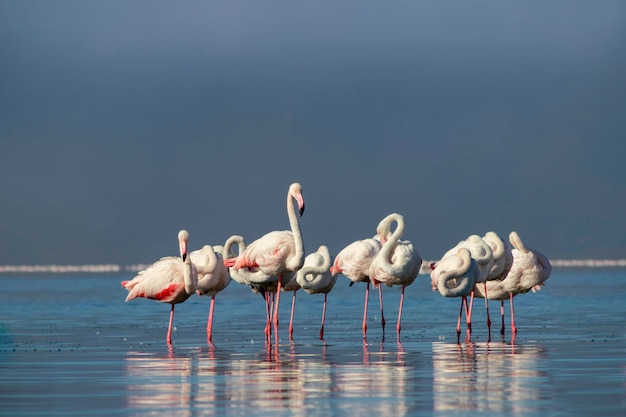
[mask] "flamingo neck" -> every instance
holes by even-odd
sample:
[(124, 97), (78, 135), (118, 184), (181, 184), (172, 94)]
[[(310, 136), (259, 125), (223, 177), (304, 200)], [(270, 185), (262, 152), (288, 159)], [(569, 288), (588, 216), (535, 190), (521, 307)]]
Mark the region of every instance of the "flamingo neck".
[(331, 264), (330, 259), (330, 255), (327, 248), (323, 246), (319, 248), (317, 253), (321, 256), (323, 262), (319, 265), (308, 265), (304, 266), (300, 269), (300, 273), (305, 277), (309, 274), (322, 274), (329, 271), (330, 265)]
[[(384, 232), (383, 236), (378, 235), (385, 241), (378, 256), (382, 257), (386, 265), (391, 265), (391, 255), (392, 251), (396, 246), (400, 238), (403, 234), (404, 228), (404, 224), (403, 217), (398, 214), (392, 214), (383, 221), (383, 227), (381, 228)], [(396, 228), (388, 239), (386, 237), (391, 230), (391, 225), (395, 220), (396, 224)]]
[(195, 265), (191, 261), (189, 256), (185, 256), (185, 260), (183, 262), (183, 276), (185, 291), (186, 293), (191, 295), (194, 294), (197, 288), (197, 270)]
[(300, 269), (302, 267), (304, 259), (304, 248), (298, 218), (294, 206), (294, 200), (289, 192), (287, 198), (287, 208), (290, 226), (293, 235), (295, 247), (295, 255), (288, 259), (286, 266), (288, 270), (293, 271)]
[[(454, 269), (455, 270), (446, 271), (440, 274), (437, 280), (437, 288), (444, 297), (456, 297), (468, 295), (471, 291), (475, 283), (475, 277), (478, 272), (476, 262), (472, 260), (469, 251), (461, 251), (456, 255), (461, 261), (461, 265)], [(450, 282), (452, 285), (448, 285)]]
[(202, 275), (211, 273), (215, 270), (217, 263), (217, 257), (215, 252), (211, 246), (207, 245), (202, 249), (207, 251), (208, 260), (208, 264), (202, 266), (196, 265), (197, 270), (198, 274)]

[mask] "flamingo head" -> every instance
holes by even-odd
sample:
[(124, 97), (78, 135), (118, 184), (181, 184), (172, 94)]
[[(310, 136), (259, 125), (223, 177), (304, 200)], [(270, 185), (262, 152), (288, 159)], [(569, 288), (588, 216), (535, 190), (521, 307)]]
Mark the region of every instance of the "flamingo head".
[(179, 243), (180, 255), (184, 263), (187, 257), (187, 243), (189, 239), (189, 233), (185, 230), (184, 229), (179, 231), (178, 237)]
[(290, 186), (289, 191), (289, 195), (297, 201), (299, 214), (302, 216), (304, 212), (305, 208), (305, 203), (302, 194), (302, 186), (298, 183), (294, 183)]

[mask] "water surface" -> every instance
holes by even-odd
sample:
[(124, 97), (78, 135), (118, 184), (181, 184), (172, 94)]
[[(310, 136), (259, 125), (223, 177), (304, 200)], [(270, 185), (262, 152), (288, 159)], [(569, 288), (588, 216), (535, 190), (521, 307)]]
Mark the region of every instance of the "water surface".
[(555, 271), (543, 291), (514, 298), (518, 336), (511, 341), (508, 302), (506, 306), (506, 336), (501, 340), (499, 303), (491, 302), (492, 339), (489, 343), (483, 300), (476, 301), (471, 342), (456, 343), (456, 320), (460, 300), (446, 299), (431, 291), (428, 277), (422, 276), (407, 289), (401, 338), (397, 340), (394, 329), (400, 291), (386, 288), (384, 295), (387, 329), (383, 339), (377, 295), (370, 297), (368, 340), (362, 341), (361, 326), (364, 286), (350, 286), (342, 277), (329, 297), (324, 341), (319, 339), (319, 324), (323, 297), (298, 292), (294, 338), (291, 342), (287, 334), (290, 294), (282, 293), (279, 338), (266, 344), (263, 332), (265, 313), (262, 298), (234, 282), (217, 297), (213, 343), (206, 342), (206, 323), (209, 299), (194, 297), (176, 307), (174, 341), (170, 347), (165, 342), (169, 305), (143, 299), (124, 303), (125, 293), (118, 283), (127, 276), (99, 275), (1, 276), (0, 313), (0, 415), (14, 416), (157, 415), (197, 416), (226, 415), (295, 415), (299, 416), (408, 415), (454, 416), (459, 415), (585, 415), (626, 416), (626, 302), (626, 273), (622, 270), (565, 269)]

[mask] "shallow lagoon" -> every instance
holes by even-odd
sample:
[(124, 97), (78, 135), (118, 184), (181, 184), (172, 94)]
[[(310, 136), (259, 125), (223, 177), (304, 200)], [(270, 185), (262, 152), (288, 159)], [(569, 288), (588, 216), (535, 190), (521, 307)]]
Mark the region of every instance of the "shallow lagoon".
[(371, 295), (367, 343), (362, 340), (360, 325), (365, 285), (348, 286), (348, 280), (341, 276), (329, 298), (324, 341), (318, 339), (323, 296), (298, 292), (294, 337), (290, 342), (287, 332), (290, 294), (282, 293), (279, 340), (265, 343), (263, 331), (265, 312), (262, 298), (234, 282), (216, 298), (213, 345), (207, 342), (205, 330), (209, 299), (194, 297), (176, 307), (174, 342), (170, 347), (165, 342), (169, 305), (141, 299), (124, 304), (125, 292), (119, 285), (122, 275), (66, 275), (0, 276), (3, 289), (0, 302), (0, 415), (81, 415), (172, 415), (183, 416), (226, 415), (431, 415), (440, 416), (473, 415), (581, 415), (626, 416), (626, 272), (622, 270), (556, 269), (542, 291), (515, 297), (517, 338), (511, 343), (508, 302), (506, 306), (506, 340), (499, 338), (499, 303), (491, 301), (492, 341), (487, 343), (486, 317), (481, 299), (475, 304), (472, 342), (457, 345), (455, 328), (459, 302), (431, 292), (428, 276), (421, 276), (406, 291), (402, 336), (398, 342), (394, 328), (400, 290), (385, 288), (386, 338), (382, 337), (377, 295)]

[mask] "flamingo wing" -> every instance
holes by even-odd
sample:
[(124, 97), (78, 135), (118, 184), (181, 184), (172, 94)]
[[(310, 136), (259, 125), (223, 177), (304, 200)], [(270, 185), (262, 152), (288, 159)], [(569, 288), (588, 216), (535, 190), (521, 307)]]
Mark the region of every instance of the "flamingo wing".
[(374, 239), (363, 239), (352, 243), (345, 247), (336, 257), (333, 266), (333, 274), (341, 273), (350, 279), (354, 282), (369, 279), (369, 271), (371, 263), (374, 258), (379, 251), (381, 246), (379, 241)]
[(173, 302), (184, 288), (183, 274), (182, 273), (183, 263), (181, 259), (177, 257), (165, 257), (156, 262), (145, 270), (139, 272), (137, 276), (131, 280), (125, 283), (124, 287), (129, 291), (126, 302), (139, 297), (153, 299), (164, 302)]
[(252, 269), (257, 268), (267, 275), (278, 275), (283, 271), (286, 260), (290, 254), (295, 253), (295, 245), (293, 235), (291, 231), (273, 231), (263, 236), (250, 244), (236, 260), (233, 267), (236, 269), (248, 268)]

